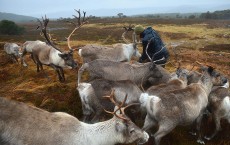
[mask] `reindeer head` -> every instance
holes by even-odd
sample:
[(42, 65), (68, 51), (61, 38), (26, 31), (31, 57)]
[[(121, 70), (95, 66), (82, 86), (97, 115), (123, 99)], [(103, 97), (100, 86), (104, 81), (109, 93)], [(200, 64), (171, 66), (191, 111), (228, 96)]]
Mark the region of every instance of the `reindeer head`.
[(47, 43), (57, 50), (61, 52), (61, 53), (57, 54), (64, 60), (64, 63), (65, 67), (75, 68), (77, 67), (77, 63), (74, 61), (73, 57), (73, 53), (74, 49), (71, 48), (70, 43), (70, 39), (74, 32), (82, 26), (87, 23), (86, 19), (85, 18), (86, 12), (82, 12), (84, 13), (84, 16), (81, 22), (81, 15), (80, 10), (75, 10), (79, 15), (78, 17), (74, 15), (73, 15), (76, 19), (77, 17), (77, 23), (70, 22), (75, 25), (75, 27), (74, 29), (67, 38), (68, 48), (69, 46), (69, 51), (67, 52), (63, 52), (51, 42), (51, 35), (48, 34), (46, 29), (49, 22), (49, 18), (48, 20), (45, 15), (45, 18), (42, 17), (43, 22), (42, 22), (38, 19), (40, 26), (39, 25), (38, 28), (40, 27), (41, 31), (42, 32), (44, 36), (47, 41)]
[(77, 64), (74, 60), (73, 57), (73, 50), (69, 50), (71, 51), (60, 53), (61, 54), (57, 54), (64, 60), (65, 66), (67, 66), (73, 69), (76, 68), (77, 68), (78, 65)]
[(141, 144), (142, 144), (148, 141), (149, 135), (145, 132), (143, 131), (130, 120), (128, 116), (125, 115), (125, 111), (124, 110), (128, 107), (135, 104), (132, 104), (125, 107), (122, 107), (124, 104), (127, 98), (127, 94), (125, 97), (125, 98), (121, 104), (118, 104), (114, 99), (114, 90), (113, 90), (110, 96), (104, 96), (110, 99), (115, 105), (115, 107), (114, 112), (110, 112), (105, 110), (106, 112), (114, 115), (113, 119), (114, 119), (116, 123), (115, 124), (115, 129), (118, 134), (122, 136), (123, 140), (122, 139), (122, 143), (128, 144), (127, 143), (137, 142)]
[(133, 56), (140, 57), (141, 55), (138, 50), (137, 44), (138, 45), (135, 33), (133, 32), (132, 36), (133, 42), (134, 43), (132, 43), (125, 38), (126, 34), (131, 31), (134, 31), (133, 27), (135, 27), (130, 25), (127, 27), (126, 26), (122, 27), (126, 30), (122, 33), (122, 36), (121, 36), (123, 40), (126, 44), (132, 44), (132, 46), (134, 49), (134, 51)]
[(221, 74), (217, 71), (211, 66), (201, 66), (200, 69), (202, 72), (202, 74), (201, 79), (203, 83), (207, 83), (208, 82), (208, 78), (212, 80), (211, 81), (214, 87), (215, 86), (222, 86), (226, 84), (227, 82), (228, 84), (228, 79), (223, 75)]

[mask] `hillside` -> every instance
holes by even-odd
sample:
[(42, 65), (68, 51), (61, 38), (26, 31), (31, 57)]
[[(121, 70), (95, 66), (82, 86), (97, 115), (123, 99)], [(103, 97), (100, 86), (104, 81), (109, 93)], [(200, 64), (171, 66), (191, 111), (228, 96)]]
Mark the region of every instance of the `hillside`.
[(9, 13), (0, 12), (0, 21), (3, 20), (8, 20), (16, 22), (23, 22), (36, 21), (36, 18), (34, 17), (28, 16), (20, 15)]

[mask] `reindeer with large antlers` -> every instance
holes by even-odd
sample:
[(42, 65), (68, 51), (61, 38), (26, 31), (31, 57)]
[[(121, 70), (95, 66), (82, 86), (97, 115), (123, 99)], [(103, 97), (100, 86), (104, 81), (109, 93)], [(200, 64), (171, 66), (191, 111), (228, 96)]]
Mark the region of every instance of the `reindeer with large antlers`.
[(61, 82), (65, 81), (65, 78), (63, 68), (68, 68), (72, 69), (77, 67), (77, 63), (74, 61), (73, 56), (73, 50), (70, 45), (70, 39), (74, 32), (86, 23), (87, 23), (85, 16), (86, 12), (84, 12), (84, 16), (82, 21), (80, 20), (81, 16), (80, 11), (75, 10), (78, 12), (79, 16), (78, 23), (76, 24), (74, 29), (70, 34), (67, 39), (69, 49), (71, 49), (67, 52), (63, 52), (51, 42), (50, 37), (47, 33), (47, 26), (50, 20), (45, 17), (46, 18), (42, 18), (43, 22), (42, 23), (39, 19), (41, 31), (46, 39), (48, 43), (44, 43), (40, 41), (32, 41), (30, 42), (28, 41), (24, 44), (22, 58), (22, 62), (26, 67), (23, 57), (26, 53), (26, 52), (30, 52), (32, 55), (32, 57), (37, 66), (37, 71), (43, 70), (42, 64), (43, 65), (47, 65), (55, 69)]
[(108, 59), (114, 61), (130, 61), (132, 56), (140, 57), (141, 55), (138, 50), (135, 35), (133, 35), (133, 43), (130, 43), (125, 37), (125, 36), (128, 32), (133, 31), (133, 29), (130, 25), (129, 27), (123, 27), (125, 28), (125, 32), (123, 32), (122, 37), (122, 38), (126, 44), (122, 43), (118, 43), (111, 46), (106, 46), (91, 44), (89, 44), (80, 48), (79, 51), (80, 56), (82, 57), (84, 62), (87, 62), (92, 61), (96, 59)]
[(8, 99), (0, 97), (0, 144), (3, 145), (113, 145), (121, 143), (124, 144), (132, 143), (133, 142), (144, 143), (148, 141), (149, 135), (144, 131), (143, 131), (130, 120), (125, 114), (123, 105), (126, 100), (125, 100), (120, 104), (113, 102), (118, 108), (113, 112), (109, 112), (114, 115), (114, 117), (106, 121), (93, 124), (88, 124), (80, 121), (76, 118), (66, 113), (60, 112), (55, 112), (51, 113), (41, 109), (34, 107), (26, 105), (26, 104), (8, 100)]

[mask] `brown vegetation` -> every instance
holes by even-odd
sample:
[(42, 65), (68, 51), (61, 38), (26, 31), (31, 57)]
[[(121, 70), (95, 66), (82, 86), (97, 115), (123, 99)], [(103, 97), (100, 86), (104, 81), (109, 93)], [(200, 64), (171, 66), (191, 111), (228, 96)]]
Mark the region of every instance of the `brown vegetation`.
[[(193, 62), (198, 61), (211, 65), (225, 74), (230, 78), (230, 40), (229, 42), (230, 30), (225, 26), (230, 25), (230, 21), (218, 20), (211, 20), (207, 21), (201, 20), (189, 20), (183, 19), (179, 20), (167, 19), (126, 18), (118, 19), (117, 18), (111, 19), (104, 19), (90, 20), (90, 23), (81, 28), (72, 38), (71, 45), (77, 47), (90, 43), (105, 44), (107, 45), (122, 42), (121, 35), (123, 31), (122, 27), (130, 24), (134, 25), (139, 24), (146, 26), (151, 26), (159, 32), (170, 52), (170, 62), (175, 63), (175, 56), (172, 49), (176, 48), (181, 51), (180, 55), (183, 59), (182, 64), (185, 67), (190, 68), (193, 66)], [(26, 60), (29, 65), (27, 69), (19, 64), (12, 63), (3, 50), (3, 44), (6, 42), (14, 42), (21, 44), (28, 40), (44, 40), (36, 29), (37, 23), (20, 24), (26, 28), (26, 34), (19, 36), (0, 36), (0, 97), (5, 97), (24, 102), (30, 105), (32, 105), (51, 111), (63, 111), (73, 115), (81, 120), (82, 114), (80, 99), (76, 90), (77, 70), (64, 70), (66, 75), (66, 83), (60, 83), (56, 77), (55, 73), (51, 68), (44, 66), (45, 72), (36, 73), (36, 68), (29, 56), (26, 56)], [(188, 128), (178, 127), (168, 135), (164, 137), (161, 144), (164, 145), (196, 145), (195, 137), (193, 137), (188, 134)], [(53, 21), (49, 24), (49, 28), (56, 28), (51, 31), (52, 35), (60, 47), (68, 49), (65, 39), (72, 29), (70, 24), (60, 21), (57, 22)], [(207, 145), (230, 145), (230, 138), (229, 133), (230, 125), (223, 121), (223, 131), (219, 132), (216, 138), (212, 141), (207, 141)], [(204, 126), (206, 132), (212, 130), (214, 126), (210, 120)], [(173, 71), (176, 69), (168, 62), (166, 69)], [(81, 60), (75, 51), (74, 58), (80, 62)], [(153, 144), (153, 140), (150, 140), (148, 144)], [(46, 78), (48, 73), (50, 79)], [(141, 51), (141, 46), (138, 47)]]

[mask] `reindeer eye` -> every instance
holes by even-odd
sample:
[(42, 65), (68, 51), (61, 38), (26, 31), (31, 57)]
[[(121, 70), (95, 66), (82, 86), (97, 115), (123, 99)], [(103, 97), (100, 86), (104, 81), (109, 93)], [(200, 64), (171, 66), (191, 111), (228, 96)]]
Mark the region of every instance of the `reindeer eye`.
[(133, 127), (130, 131), (130, 134), (134, 133), (135, 131)]

